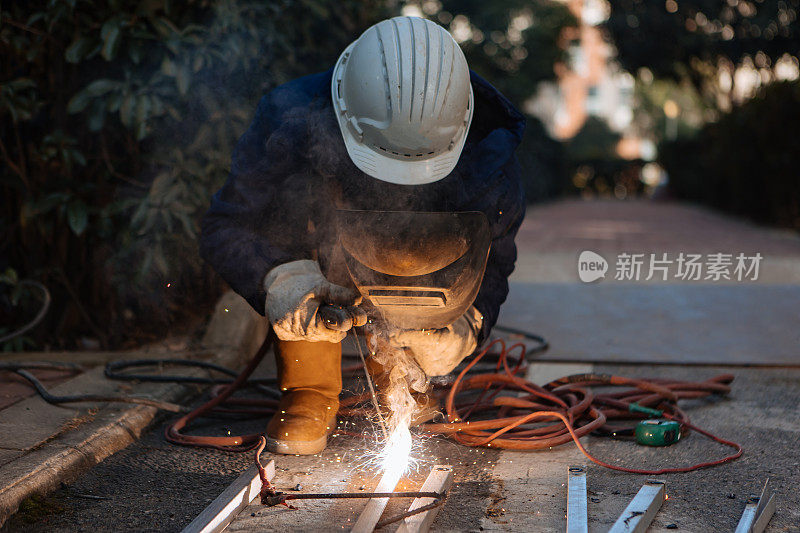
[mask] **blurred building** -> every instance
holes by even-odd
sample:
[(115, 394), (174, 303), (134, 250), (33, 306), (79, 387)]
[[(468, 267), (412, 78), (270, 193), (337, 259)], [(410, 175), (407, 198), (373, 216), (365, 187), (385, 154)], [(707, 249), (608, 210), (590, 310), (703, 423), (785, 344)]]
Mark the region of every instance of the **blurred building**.
[(568, 56), (568, 64), (556, 67), (557, 81), (542, 83), (536, 95), (526, 103), (526, 111), (542, 120), (551, 135), (562, 140), (570, 139), (580, 131), (589, 116), (595, 116), (604, 120), (611, 130), (622, 136), (616, 151), (625, 159), (653, 159), (655, 155), (654, 143), (639, 137), (633, 127), (633, 102), (635, 81), (632, 75), (621, 70), (614, 60), (614, 47), (604, 39), (600, 25), (607, 19), (610, 9), (605, 0), (558, 0), (565, 3), (579, 21), (579, 26), (568, 30), (563, 37)]

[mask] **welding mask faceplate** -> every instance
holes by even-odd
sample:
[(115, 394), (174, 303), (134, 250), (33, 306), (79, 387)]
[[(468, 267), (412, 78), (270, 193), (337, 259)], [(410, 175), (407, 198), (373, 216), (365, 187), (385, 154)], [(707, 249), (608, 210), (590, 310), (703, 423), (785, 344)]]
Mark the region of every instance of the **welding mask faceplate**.
[(426, 212), (339, 210), (337, 214), (337, 229), (347, 268), (353, 282), (363, 296), (366, 305), (375, 309), (380, 317), (396, 327), (407, 329), (425, 329), (442, 328), (452, 323), (468, 309), (476, 297), (484, 274), (491, 242), (491, 235), (488, 220), (482, 212)]

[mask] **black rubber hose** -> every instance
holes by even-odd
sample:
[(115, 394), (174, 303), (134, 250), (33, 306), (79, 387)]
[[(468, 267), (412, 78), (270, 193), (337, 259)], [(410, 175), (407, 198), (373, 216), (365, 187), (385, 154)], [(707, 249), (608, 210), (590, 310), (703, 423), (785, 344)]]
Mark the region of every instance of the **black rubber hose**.
[[(107, 378), (115, 380), (168, 383), (186, 383), (211, 385), (230, 384), (234, 379), (173, 375), (133, 374), (120, 372), (126, 369), (158, 366), (165, 365), (201, 368), (218, 372), (235, 378), (239, 373), (225, 367), (207, 362), (182, 359), (139, 359), (135, 360), (123, 360), (108, 362), (103, 372)], [(278, 383), (275, 378), (251, 379), (246, 382), (259, 390), (276, 399), (280, 399), (281, 393), (276, 389), (265, 385)]]
[(51, 297), (48, 289), (42, 284), (36, 281), (30, 280), (21, 280), (18, 285), (25, 285), (35, 287), (42, 291), (43, 295), (43, 299), (42, 306), (37, 314), (28, 324), (17, 330), (0, 337), (0, 343), (2, 343), (12, 339), (28, 331), (37, 325), (43, 319), (47, 312), (51, 303)]
[(51, 404), (58, 405), (66, 403), (83, 402), (114, 402), (138, 404), (149, 406), (173, 412), (188, 412), (189, 409), (173, 403), (144, 398), (121, 396), (117, 396), (90, 394), (58, 396), (51, 394), (35, 376), (26, 370), (18, 368), (12, 372), (22, 377), (31, 383), (43, 400)]
[(526, 357), (530, 357), (532, 355), (546, 351), (549, 347), (548, 341), (542, 336), (519, 329), (498, 324), (493, 329), (520, 336), (535, 342), (538, 344), (527, 350)]

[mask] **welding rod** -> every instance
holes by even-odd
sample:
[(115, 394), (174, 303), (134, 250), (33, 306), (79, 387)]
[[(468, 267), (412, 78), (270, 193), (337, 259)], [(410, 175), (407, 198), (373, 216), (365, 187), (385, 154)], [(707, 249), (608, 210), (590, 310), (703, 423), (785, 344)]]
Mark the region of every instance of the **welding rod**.
[[(375, 525), (375, 529), (379, 529), (386, 526), (404, 519), (412, 517), (432, 510), (444, 504), (445, 500), (441, 499), (439, 500), (435, 500), (431, 503), (418, 508), (407, 511), (394, 517), (379, 522)], [(404, 531), (408, 528), (401, 527), (398, 531)]]
[(361, 499), (382, 498), (429, 498), (440, 499), (444, 497), (447, 493), (410, 491), (404, 492), (374, 492), (368, 493), (364, 492), (354, 493), (314, 493), (292, 494), (279, 493), (262, 499), (262, 503), (271, 506), (279, 505), (288, 500), (323, 499), (338, 499), (357, 498)]

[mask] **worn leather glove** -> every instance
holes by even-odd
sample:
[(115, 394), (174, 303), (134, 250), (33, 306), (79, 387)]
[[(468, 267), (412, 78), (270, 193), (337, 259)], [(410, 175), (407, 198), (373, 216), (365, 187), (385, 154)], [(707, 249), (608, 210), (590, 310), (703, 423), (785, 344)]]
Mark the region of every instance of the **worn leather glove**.
[(471, 305), (467, 312), (450, 325), (441, 329), (421, 330), (400, 330), (389, 334), (388, 343), (396, 347), (403, 348), (411, 352), (416, 361), (428, 376), (439, 376), (448, 374), (465, 358), (473, 352), (477, 346), (477, 338), (483, 322), (482, 314)]
[[(342, 308), (338, 310), (343, 316), (365, 317), (363, 310), (356, 307), (362, 300), (357, 291), (331, 283), (323, 275), (316, 260), (299, 260), (280, 265), (269, 271), (264, 280), (264, 288), (266, 293), (265, 312), (278, 338), (285, 341), (312, 341), (341, 342), (348, 332), (329, 329), (318, 312), (321, 304), (328, 304)], [(353, 321), (364, 324), (362, 320)]]

